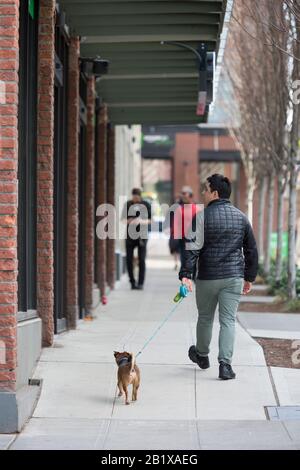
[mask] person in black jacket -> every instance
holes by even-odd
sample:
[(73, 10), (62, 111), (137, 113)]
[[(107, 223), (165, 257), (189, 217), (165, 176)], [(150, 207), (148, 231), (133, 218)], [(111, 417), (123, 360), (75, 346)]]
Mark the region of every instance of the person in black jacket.
[[(151, 206), (148, 201), (142, 199), (142, 193), (140, 188), (132, 188), (132, 199), (130, 200), (124, 205), (121, 218), (127, 225), (126, 244), (126, 261), (129, 278), (131, 285), (131, 289), (143, 290), (146, 268), (146, 256), (149, 227), (151, 223)], [(134, 275), (133, 263), (134, 251), (136, 247), (138, 250), (139, 269), (138, 284), (136, 282)]]
[(212, 334), (214, 315), (218, 303), (219, 305), (219, 320), (220, 324), (219, 339), (219, 378), (224, 380), (232, 379), (236, 376), (231, 367), (234, 345), (236, 315), (241, 295), (249, 293), (258, 271), (258, 255), (256, 243), (251, 225), (245, 214), (231, 204), (229, 199), (231, 194), (231, 184), (228, 178), (218, 174), (214, 174), (206, 180), (203, 190), (205, 209), (196, 215), (196, 233), (190, 232), (187, 240), (184, 263), (179, 274), (179, 278), (192, 292), (192, 282), (194, 270), (197, 266), (196, 297), (198, 312), (197, 335), (197, 343), (189, 348), (189, 358), (203, 369), (207, 369), (210, 365), (208, 356)]

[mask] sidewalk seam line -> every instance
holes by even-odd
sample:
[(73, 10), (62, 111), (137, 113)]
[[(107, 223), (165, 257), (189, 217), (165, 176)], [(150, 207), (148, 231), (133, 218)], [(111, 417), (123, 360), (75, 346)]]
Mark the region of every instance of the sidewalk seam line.
[(292, 443), (293, 441), (294, 443), (294, 440), (290, 434), (288, 429), (287, 428), (284, 421), (281, 421), (281, 423), (288, 435)]
[(195, 366), (194, 370), (194, 374), (195, 388), (194, 386), (195, 394), (195, 422), (196, 426), (197, 440), (199, 449), (201, 449), (201, 444), (199, 430), (198, 423), (198, 419), (197, 400), (197, 370)]
[(272, 388), (273, 390), (274, 396), (278, 407), (279, 406), (280, 406), (279, 396), (278, 395), (274, 379), (272, 374), (271, 367), (269, 366), (267, 366), (268, 371)]
[[(113, 414), (115, 406), (116, 401), (117, 389), (117, 385), (115, 389), (115, 393), (114, 400), (112, 406), (111, 413), (108, 424), (103, 441), (102, 448), (103, 451), (105, 448), (106, 443), (110, 429), (112, 421)], [(97, 444), (97, 439), (96, 442)]]
[(5, 450), (10, 450), (11, 447), (17, 439), (20, 434), (16, 434), (11, 440), (6, 447)]
[(196, 373), (196, 368), (194, 368), (194, 392), (195, 408), (195, 416), (196, 420), (198, 418), (197, 411), (197, 390)]

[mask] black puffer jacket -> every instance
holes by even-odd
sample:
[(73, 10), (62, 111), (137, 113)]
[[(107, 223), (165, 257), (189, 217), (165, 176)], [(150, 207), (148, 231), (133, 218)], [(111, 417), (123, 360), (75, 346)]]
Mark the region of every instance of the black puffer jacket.
[[(211, 202), (203, 212), (197, 215), (196, 219), (200, 223), (197, 227), (197, 237), (192, 238), (185, 240), (191, 244), (185, 246), (192, 249), (185, 249), (185, 261), (179, 274), (179, 278), (193, 278), (195, 271), (197, 260), (198, 262), (198, 279), (209, 280), (228, 278), (232, 277), (243, 278), (247, 281), (253, 282), (257, 276), (258, 264), (258, 256), (256, 244), (252, 228), (245, 214), (231, 204), (230, 200), (224, 199), (219, 199)], [(198, 237), (199, 231), (199, 227), (202, 223), (203, 231), (203, 236)]]

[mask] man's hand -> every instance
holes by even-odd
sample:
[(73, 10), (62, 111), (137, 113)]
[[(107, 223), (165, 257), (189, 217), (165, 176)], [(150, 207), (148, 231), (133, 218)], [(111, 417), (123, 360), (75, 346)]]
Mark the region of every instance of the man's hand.
[(244, 281), (244, 285), (242, 294), (245, 295), (246, 295), (251, 292), (252, 288), (252, 283), (248, 281)]
[(193, 285), (192, 284), (192, 280), (187, 278), (182, 278), (182, 284), (186, 286), (188, 288), (189, 292), (192, 292)]

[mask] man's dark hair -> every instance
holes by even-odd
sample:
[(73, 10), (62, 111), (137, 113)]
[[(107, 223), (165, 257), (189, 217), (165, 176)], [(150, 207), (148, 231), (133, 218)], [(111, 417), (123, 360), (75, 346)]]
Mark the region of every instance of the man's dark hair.
[(224, 199), (228, 199), (230, 198), (232, 189), (231, 188), (231, 183), (229, 179), (220, 174), (215, 174), (207, 178), (207, 180), (211, 189), (211, 192), (216, 191), (218, 192), (219, 198)]
[(133, 188), (132, 191), (132, 195), (136, 195), (141, 196), (141, 189), (137, 188)]

